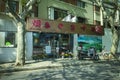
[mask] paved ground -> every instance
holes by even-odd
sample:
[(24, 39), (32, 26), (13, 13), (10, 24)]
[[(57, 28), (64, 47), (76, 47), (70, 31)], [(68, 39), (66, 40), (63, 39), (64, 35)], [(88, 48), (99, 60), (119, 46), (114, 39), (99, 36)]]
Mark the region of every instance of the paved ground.
[[(26, 65), (22, 67), (17, 67), (13, 66), (13, 63), (1, 64), (0, 67), (0, 80), (120, 80), (120, 63), (116, 61), (101, 61), (83, 60), (74, 60), (64, 59), (66, 60), (61, 59), (57, 60), (56, 59), (54, 60), (46, 60), (37, 62), (33, 61), (28, 61)], [(28, 71), (25, 71), (26, 70)]]
[(1, 73), (6, 72), (21, 71), (25, 70), (29, 70), (34, 69), (32, 70), (37, 69), (51, 68), (56, 67), (63, 67), (65, 65), (69, 65), (67, 66), (74, 65), (87, 64), (94, 63), (91, 59), (90, 61), (86, 60), (83, 60), (79, 61), (81, 60), (70, 59), (66, 58), (67, 59), (49, 59), (45, 60), (33, 61), (35, 60), (30, 61), (26, 61), (26, 64), (24, 66), (20, 67), (18, 67), (14, 66), (14, 63), (8, 63), (0, 64), (0, 73), (3, 72)]

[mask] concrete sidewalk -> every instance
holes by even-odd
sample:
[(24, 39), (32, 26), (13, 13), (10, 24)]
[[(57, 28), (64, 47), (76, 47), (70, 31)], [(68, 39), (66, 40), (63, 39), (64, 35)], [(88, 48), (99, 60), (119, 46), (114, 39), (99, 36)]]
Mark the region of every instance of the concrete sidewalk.
[(33, 60), (29, 61), (26, 61), (26, 64), (23, 66), (14, 66), (14, 63), (8, 63), (0, 64), (0, 73), (10, 72), (21, 71), (30, 70), (41, 69), (50, 68), (61, 67), (68, 66), (77, 65), (84, 64), (93, 63), (93, 61), (83, 60), (85, 61), (81, 60), (67, 59), (48, 59), (44, 60), (41, 60), (37, 61)]
[(14, 63), (8, 63), (0, 64), (0, 73), (13, 72), (18, 71), (33, 70), (39, 69), (52, 68), (58, 68), (66, 66), (73, 66), (86, 65), (94, 63), (98, 63), (102, 61), (85, 60), (81, 60), (71, 59), (66, 58), (64, 59), (50, 59), (35, 61), (36, 60), (26, 61), (26, 64), (23, 66), (14, 66)]

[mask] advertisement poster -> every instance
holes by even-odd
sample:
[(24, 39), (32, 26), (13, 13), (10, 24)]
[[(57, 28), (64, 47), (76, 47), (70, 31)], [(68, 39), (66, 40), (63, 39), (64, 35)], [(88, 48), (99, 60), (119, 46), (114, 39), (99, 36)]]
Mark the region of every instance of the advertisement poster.
[(102, 36), (98, 36), (88, 35), (79, 35), (78, 38), (78, 46), (82, 46), (84, 51), (87, 51), (90, 47), (94, 47), (98, 53), (99, 52), (102, 50)]
[(47, 54), (51, 54), (51, 46), (45, 46), (45, 50)]

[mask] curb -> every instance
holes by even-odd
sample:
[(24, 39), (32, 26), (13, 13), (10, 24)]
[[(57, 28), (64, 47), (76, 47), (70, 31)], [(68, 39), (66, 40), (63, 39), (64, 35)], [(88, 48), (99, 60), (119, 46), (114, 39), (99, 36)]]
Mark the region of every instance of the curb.
[(8, 73), (12, 72), (25, 71), (33, 70), (42, 69), (50, 68), (54, 68), (63, 67), (61, 66), (45, 66), (41, 67), (36, 67), (32, 68), (34, 67), (30, 68), (17, 68), (5, 69), (0, 70), (0, 73)]

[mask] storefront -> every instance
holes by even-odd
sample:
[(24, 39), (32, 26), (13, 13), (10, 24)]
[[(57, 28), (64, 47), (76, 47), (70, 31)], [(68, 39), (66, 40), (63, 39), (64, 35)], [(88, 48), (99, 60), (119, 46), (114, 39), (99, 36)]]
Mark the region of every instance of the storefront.
[(79, 46), (74, 43), (79, 42), (77, 37), (76, 40), (74, 36), (75, 34), (86, 35), (98, 35), (100, 36), (104, 34), (104, 32), (101, 26), (90, 25), (86, 24), (74, 23), (66, 22), (56, 21), (46, 20), (35, 18), (29, 18), (27, 21), (27, 29), (26, 27), (27, 31), (28, 31), (32, 32), (33, 36), (33, 58), (44, 58), (48, 57), (57, 58), (62, 56), (60, 55), (67, 53), (68, 56), (69, 53), (73, 53), (71, 54), (74, 55), (74, 50), (78, 50), (76, 49), (74, 49), (74, 45)]
[[(6, 15), (1, 13), (0, 16), (0, 63), (7, 62), (12, 62), (16, 60), (17, 50), (17, 26), (15, 22), (14, 23), (14, 19)], [(26, 40), (26, 44), (25, 42), (26, 47), (26, 51), (25, 56), (26, 60), (30, 60), (32, 59), (31, 55), (32, 57), (32, 50), (33, 52), (32, 47), (33, 44), (32, 39), (33, 39), (32, 36), (32, 32), (26, 32), (25, 38)]]
[(16, 58), (16, 51), (17, 53), (16, 49), (17, 45), (16, 46), (16, 42), (17, 38), (16, 40), (16, 34), (17, 30), (16, 25), (13, 20), (13, 19), (8, 16), (4, 15), (5, 14), (0, 14), (0, 62), (10, 62), (15, 60)]
[(61, 53), (63, 52), (65, 53), (72, 52), (72, 47), (73, 49), (72, 42), (73, 42), (71, 36), (71, 34), (67, 34), (55, 33), (48, 33), (40, 32), (42, 33), (33, 32), (33, 56), (36, 55), (34, 56), (38, 55), (37, 56), (39, 55), (40, 58), (57, 58), (61, 57)]

